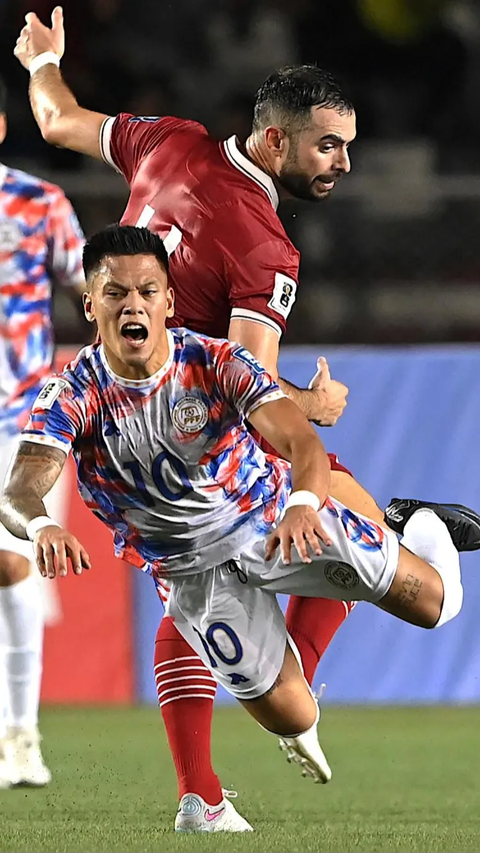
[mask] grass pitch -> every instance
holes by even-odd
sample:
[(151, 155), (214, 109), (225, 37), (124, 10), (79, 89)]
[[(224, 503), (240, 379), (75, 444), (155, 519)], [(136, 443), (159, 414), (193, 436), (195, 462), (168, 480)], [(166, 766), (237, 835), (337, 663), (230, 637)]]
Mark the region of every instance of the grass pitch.
[(235, 804), (255, 827), (255, 834), (176, 835), (172, 830), (177, 803), (174, 775), (158, 713), (155, 709), (48, 709), (42, 715), (45, 754), (55, 777), (48, 789), (0, 791), (0, 852), (35, 853), (39, 851), (93, 853), (100, 851), (223, 851), (257, 851), (299, 851), (371, 851), (388, 852), (480, 851), (480, 708), (341, 708), (325, 707), (321, 738), (335, 775), (330, 785), (320, 786), (301, 778), (299, 769), (286, 764), (272, 737), (261, 731), (242, 709), (218, 709), (215, 716), (215, 763), (223, 784), (240, 792)]

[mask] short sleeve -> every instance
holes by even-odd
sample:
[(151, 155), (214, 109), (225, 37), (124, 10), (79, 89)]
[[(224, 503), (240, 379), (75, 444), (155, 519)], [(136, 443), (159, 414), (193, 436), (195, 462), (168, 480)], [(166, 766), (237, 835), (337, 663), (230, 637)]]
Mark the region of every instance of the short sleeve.
[(172, 117), (135, 116), (127, 113), (122, 113), (114, 117), (109, 117), (103, 123), (100, 133), (100, 149), (104, 160), (123, 175), (129, 184), (143, 159), (163, 144), (170, 137), (172, 133), (186, 126), (192, 126), (192, 122)]
[(232, 408), (247, 419), (256, 408), (265, 403), (280, 399), (285, 396), (271, 376), (250, 352), (237, 344), (226, 342), (222, 345), (216, 360), (217, 372), (217, 382), (222, 396)]
[(82, 255), (85, 239), (80, 224), (71, 204), (62, 191), (58, 188), (49, 206), (47, 217), (46, 227), (49, 256), (49, 266), (57, 281), (66, 286), (77, 286), (84, 283), (84, 278), (82, 266)]
[(262, 221), (261, 212), (255, 208), (238, 206), (221, 238), (227, 284), (231, 309), (231, 318), (247, 319), (262, 323), (281, 335), (285, 330), (288, 317), (295, 301), (298, 281), (299, 254), (283, 230), (280, 222), (268, 223)]
[(83, 432), (85, 421), (84, 407), (81, 397), (77, 396), (69, 382), (61, 376), (54, 376), (46, 382), (33, 405), (29, 420), (22, 433), (22, 440), (42, 444), (62, 450), (68, 455), (74, 442)]

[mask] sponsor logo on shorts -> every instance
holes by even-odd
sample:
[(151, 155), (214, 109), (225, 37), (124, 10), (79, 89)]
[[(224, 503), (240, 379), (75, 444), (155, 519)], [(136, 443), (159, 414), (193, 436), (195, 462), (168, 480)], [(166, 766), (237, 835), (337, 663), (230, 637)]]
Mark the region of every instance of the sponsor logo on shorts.
[(201, 431), (207, 423), (208, 419), (208, 407), (202, 400), (192, 396), (185, 397), (175, 404), (172, 414), (173, 423), (178, 430), (188, 433), (193, 433)]
[(359, 579), (357, 571), (350, 565), (346, 563), (335, 561), (330, 561), (325, 564), (324, 573), (327, 580), (333, 585), (340, 588), (349, 590), (355, 587), (359, 584)]

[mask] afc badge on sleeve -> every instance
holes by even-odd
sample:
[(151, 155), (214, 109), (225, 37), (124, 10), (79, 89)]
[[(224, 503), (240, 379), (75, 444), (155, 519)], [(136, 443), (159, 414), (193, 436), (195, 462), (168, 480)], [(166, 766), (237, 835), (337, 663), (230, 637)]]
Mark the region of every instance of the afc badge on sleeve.
[(50, 409), (53, 405), (64, 389), (68, 387), (68, 383), (66, 380), (59, 378), (53, 378), (55, 379), (48, 380), (38, 395), (32, 408)]
[(275, 281), (273, 293), (268, 305), (272, 309), (287, 319), (296, 298), (297, 283), (291, 278), (282, 273), (277, 272), (275, 275)]

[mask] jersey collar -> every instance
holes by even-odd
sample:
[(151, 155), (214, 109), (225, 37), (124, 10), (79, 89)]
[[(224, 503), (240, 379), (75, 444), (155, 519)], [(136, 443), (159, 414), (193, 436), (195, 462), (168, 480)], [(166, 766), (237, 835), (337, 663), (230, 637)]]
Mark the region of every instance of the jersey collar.
[(7, 173), (7, 166), (4, 164), (0, 162), (0, 189), (1, 189), (6, 179)]
[(240, 171), (251, 179), (258, 185), (262, 187), (267, 194), (274, 209), (277, 210), (279, 199), (277, 191), (273, 181), (271, 177), (257, 166), (248, 158), (243, 154), (239, 148), (236, 136), (234, 135), (222, 143), (226, 155), (229, 161)]
[(169, 353), (166, 361), (156, 373), (144, 379), (136, 380), (130, 380), (124, 377), (119, 376), (113, 371), (108, 362), (103, 346), (100, 344), (99, 351), (102, 364), (107, 374), (118, 384), (125, 387), (140, 389), (156, 385), (166, 374), (172, 366), (175, 346), (172, 333), (167, 328), (167, 334), (169, 349)]

